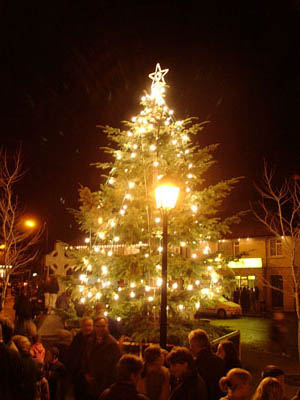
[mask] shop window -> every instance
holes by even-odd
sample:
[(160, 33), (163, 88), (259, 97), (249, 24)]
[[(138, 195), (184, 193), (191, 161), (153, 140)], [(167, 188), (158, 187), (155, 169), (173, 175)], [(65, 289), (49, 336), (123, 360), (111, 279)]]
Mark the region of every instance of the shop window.
[(281, 239), (270, 239), (269, 244), (269, 253), (271, 257), (280, 256), (282, 256), (282, 243)]
[(235, 276), (236, 286), (237, 288), (241, 288), (245, 287), (249, 289), (254, 289), (255, 285), (255, 276)]

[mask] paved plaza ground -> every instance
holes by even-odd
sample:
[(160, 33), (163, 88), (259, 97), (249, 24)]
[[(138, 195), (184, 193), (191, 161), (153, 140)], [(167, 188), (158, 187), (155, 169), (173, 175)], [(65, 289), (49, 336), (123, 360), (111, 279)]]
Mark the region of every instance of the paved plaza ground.
[[(300, 386), (300, 374), (297, 350), (297, 322), (294, 315), (286, 315), (288, 333), (287, 337), (288, 353), (288, 357), (282, 356), (277, 348), (268, 349), (269, 337), (269, 332), (270, 318), (263, 318), (251, 316), (238, 319), (225, 319), (227, 320), (212, 319), (210, 323), (213, 325), (224, 325), (234, 329), (239, 329), (241, 333), (241, 354), (243, 367), (251, 371), (254, 379), (254, 389), (260, 380), (261, 369), (266, 365), (271, 364), (275, 364), (281, 367), (286, 372), (286, 393), (288, 398), (292, 397)], [(0, 314), (8, 317), (14, 320), (14, 312), (13, 307), (14, 301), (13, 297), (8, 296), (4, 309)]]

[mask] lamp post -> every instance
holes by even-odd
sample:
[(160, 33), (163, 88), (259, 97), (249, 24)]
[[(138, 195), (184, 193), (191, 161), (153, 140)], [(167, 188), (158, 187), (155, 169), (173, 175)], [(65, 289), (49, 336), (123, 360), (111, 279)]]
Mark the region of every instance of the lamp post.
[(165, 349), (167, 345), (167, 275), (168, 253), (168, 211), (175, 207), (179, 192), (179, 188), (172, 184), (167, 182), (163, 183), (155, 189), (155, 195), (156, 199), (157, 207), (161, 209), (162, 214), (163, 218), (163, 240), (162, 263), (162, 275), (161, 298), (160, 321), (160, 346)]

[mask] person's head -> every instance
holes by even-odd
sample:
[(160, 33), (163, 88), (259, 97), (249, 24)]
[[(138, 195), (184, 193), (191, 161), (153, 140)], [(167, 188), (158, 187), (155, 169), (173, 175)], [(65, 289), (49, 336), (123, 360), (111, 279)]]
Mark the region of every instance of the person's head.
[(183, 347), (176, 347), (168, 354), (167, 359), (167, 361), (170, 366), (170, 370), (171, 374), (175, 376), (177, 378), (182, 378), (190, 371), (194, 370), (195, 366), (194, 360), (193, 357), (191, 353), (187, 348)]
[(103, 337), (107, 335), (109, 333), (108, 328), (108, 322), (106, 318), (104, 317), (99, 317), (94, 320), (94, 329), (97, 337)]
[(93, 332), (94, 326), (93, 319), (89, 317), (83, 317), (81, 321), (81, 330), (84, 336), (88, 336), (89, 335)]
[(281, 400), (285, 397), (284, 396), (283, 390), (279, 382), (276, 378), (271, 377), (267, 377), (262, 380), (257, 388), (255, 393), (253, 397), (253, 400)]
[(29, 340), (26, 336), (19, 335), (15, 335), (12, 339), (14, 342), (20, 354), (29, 354), (30, 350), (31, 344)]
[(207, 348), (210, 349), (210, 343), (207, 334), (204, 330), (200, 329), (195, 329), (197, 330), (192, 330), (189, 334), (188, 339), (189, 337), (189, 343), (191, 351), (192, 352), (195, 357), (201, 349)]
[(219, 386), (222, 391), (228, 394), (228, 398), (232, 400), (239, 400), (248, 399), (250, 395), (251, 391), (252, 376), (249, 372), (243, 369), (239, 368), (234, 368), (229, 371), (226, 376), (222, 377), (219, 381)]
[(49, 348), (46, 353), (46, 361), (50, 363), (51, 364), (53, 364), (57, 362), (59, 358), (59, 349), (55, 346), (53, 346)]
[(2, 330), (2, 338), (4, 343), (7, 344), (10, 342), (14, 332), (14, 325), (11, 321), (10, 319), (1, 316), (0, 319), (0, 323)]
[(164, 357), (162, 353), (161, 348), (157, 345), (151, 345), (147, 347), (144, 353), (144, 359), (146, 364), (150, 364), (157, 363), (162, 365), (164, 361)]
[(143, 367), (143, 363), (141, 359), (140, 359), (136, 356), (129, 354), (124, 354), (120, 359), (117, 365), (117, 370), (118, 380), (121, 381), (129, 381), (135, 385), (136, 386), (140, 378)]
[(284, 392), (285, 390), (285, 378), (284, 371), (280, 368), (275, 365), (268, 365), (263, 369), (262, 374), (262, 378), (272, 377), (277, 379), (281, 385)]
[(236, 348), (232, 341), (223, 341), (219, 343), (217, 351), (217, 355), (224, 360), (224, 359), (233, 361), (238, 360), (238, 356)]

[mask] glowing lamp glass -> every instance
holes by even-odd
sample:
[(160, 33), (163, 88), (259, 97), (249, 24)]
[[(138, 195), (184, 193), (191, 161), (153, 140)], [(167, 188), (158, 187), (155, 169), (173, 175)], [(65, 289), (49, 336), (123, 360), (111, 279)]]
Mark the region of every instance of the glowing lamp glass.
[(167, 210), (175, 207), (179, 193), (179, 188), (175, 186), (169, 184), (165, 184), (160, 186), (155, 189), (155, 194), (157, 206), (159, 208), (163, 208)]

